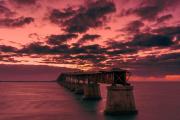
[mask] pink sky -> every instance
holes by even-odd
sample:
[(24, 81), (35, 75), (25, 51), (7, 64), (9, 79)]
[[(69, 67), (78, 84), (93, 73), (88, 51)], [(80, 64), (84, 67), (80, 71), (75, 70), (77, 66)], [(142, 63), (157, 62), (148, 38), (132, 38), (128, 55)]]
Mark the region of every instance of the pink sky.
[[(133, 80), (141, 80), (145, 79), (152, 80), (180, 80), (179, 66), (180, 60), (180, 41), (180, 15), (178, 14), (180, 11), (180, 4), (179, 0), (91, 0), (91, 3), (86, 0), (0, 0), (0, 68), (4, 68), (5, 65), (10, 67), (6, 69), (7, 74), (13, 74), (12, 71), (8, 73), (9, 69), (13, 69), (17, 66), (25, 67), (26, 70), (38, 68), (40, 66), (48, 66), (43, 72), (51, 75), (51, 79), (57, 77), (57, 73), (61, 72), (63, 68), (72, 69), (94, 70), (107, 69), (115, 67), (121, 67), (130, 70), (135, 76)], [(37, 78), (37, 74), (32, 74), (32, 79)], [(54, 69), (55, 68), (56, 72), (49, 72), (48, 69)], [(18, 79), (22, 78), (20, 74), (17, 78)], [(45, 79), (43, 75), (38, 78), (40, 78)], [(29, 67), (29, 65), (34, 66), (33, 68)]]

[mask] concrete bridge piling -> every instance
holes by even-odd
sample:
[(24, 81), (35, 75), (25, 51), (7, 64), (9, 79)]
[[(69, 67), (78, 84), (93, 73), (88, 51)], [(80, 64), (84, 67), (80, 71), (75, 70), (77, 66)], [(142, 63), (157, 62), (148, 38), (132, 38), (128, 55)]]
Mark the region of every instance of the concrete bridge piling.
[(84, 85), (84, 94), (83, 99), (88, 100), (97, 100), (101, 99), (100, 87), (99, 84), (95, 83), (91, 83), (93, 84), (88, 84)]
[(104, 114), (110, 114), (114, 115), (123, 114), (132, 114), (137, 113), (136, 106), (135, 108), (135, 103), (133, 93), (133, 86), (127, 85), (129, 86), (116, 85), (118, 86), (108, 86), (107, 100), (106, 107), (104, 112), (106, 113)]
[(134, 97), (133, 90), (133, 86), (127, 82), (128, 76), (129, 78), (129, 73), (127, 70), (117, 69), (115, 70), (106, 71), (92, 72), (77, 72), (67, 73), (63, 73), (58, 77), (57, 81), (63, 86), (69, 89), (75, 93), (78, 94), (83, 94), (83, 99), (88, 100), (97, 100), (101, 99), (100, 87), (99, 83), (103, 83), (110, 84), (112, 85), (107, 87), (107, 100), (104, 112), (106, 114), (112, 115), (131, 114), (137, 113)]
[(75, 94), (83, 94), (84, 92), (84, 84), (82, 83), (77, 82), (75, 86), (75, 92), (74, 90)]

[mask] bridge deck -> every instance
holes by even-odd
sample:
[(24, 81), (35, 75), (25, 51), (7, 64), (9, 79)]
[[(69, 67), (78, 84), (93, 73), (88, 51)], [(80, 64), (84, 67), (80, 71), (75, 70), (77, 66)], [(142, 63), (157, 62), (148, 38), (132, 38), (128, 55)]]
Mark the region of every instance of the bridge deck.
[(68, 82), (75, 83), (73, 82), (77, 83), (76, 82), (82, 83), (80, 82), (85, 83), (99, 83), (116, 84), (121, 84), (125, 85), (128, 84), (127, 81), (130, 75), (130, 73), (126, 70), (121, 69), (117, 70), (104, 71), (92, 72), (73, 72), (65, 73), (61, 73), (57, 80), (57, 81), (62, 82)]

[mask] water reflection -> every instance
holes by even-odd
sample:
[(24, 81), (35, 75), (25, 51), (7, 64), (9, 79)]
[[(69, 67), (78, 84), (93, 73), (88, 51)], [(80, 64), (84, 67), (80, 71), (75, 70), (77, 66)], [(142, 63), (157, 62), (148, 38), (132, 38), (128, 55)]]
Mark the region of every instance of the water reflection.
[(104, 109), (106, 101), (106, 86), (101, 86), (102, 100), (98, 101), (86, 101), (82, 100), (82, 96), (77, 95), (70, 91), (55, 83), (0, 83), (0, 120), (170, 120), (168, 119), (176, 120), (180, 120), (180, 115), (179, 117), (180, 112), (179, 107), (180, 109), (180, 97), (177, 93), (177, 91), (180, 91), (180, 82), (170, 82), (168, 83), (164, 82), (162, 83), (154, 82), (149, 83), (145, 82), (139, 83), (137, 82), (132, 84), (135, 86), (135, 91), (136, 104), (139, 111), (139, 114), (135, 116), (134, 115), (130, 116), (131, 115), (123, 116), (107, 116), (102, 113)]
[[(101, 120), (136, 120), (137, 115), (122, 115), (116, 116), (104, 115), (104, 112), (106, 101), (107, 88), (106, 90), (107, 85), (103, 84), (102, 83), (100, 87), (102, 98), (101, 100), (83, 100), (82, 95), (74, 94), (73, 91), (71, 95), (75, 98), (75, 99), (79, 105), (81, 107), (82, 107), (85, 112), (89, 112), (87, 113), (91, 116), (95, 116), (94, 119)], [(68, 90), (67, 90), (67, 91), (71, 92)]]

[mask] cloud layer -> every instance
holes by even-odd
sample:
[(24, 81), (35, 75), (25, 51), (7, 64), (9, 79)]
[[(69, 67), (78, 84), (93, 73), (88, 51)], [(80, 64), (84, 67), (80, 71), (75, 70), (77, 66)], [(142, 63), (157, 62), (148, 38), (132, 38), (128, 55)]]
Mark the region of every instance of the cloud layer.
[(118, 0), (113, 1), (109, 0), (76, 1), (72, 2), (67, 1), (65, 2), (54, 0), (50, 1), (46, 0), (4, 0), (0, 2), (0, 32), (2, 33), (0, 36), (0, 56), (1, 64), (23, 64), (44, 65), (83, 69), (88, 70), (95, 70), (110, 69), (114, 67), (122, 67), (132, 71), (135, 74), (141, 76), (159, 76), (164, 77), (167, 75), (178, 75), (180, 70), (177, 66), (179, 66), (180, 40), (180, 27), (179, 14), (180, 10), (178, 7), (180, 4), (179, 0), (130, 0), (125, 3), (122, 3)]

